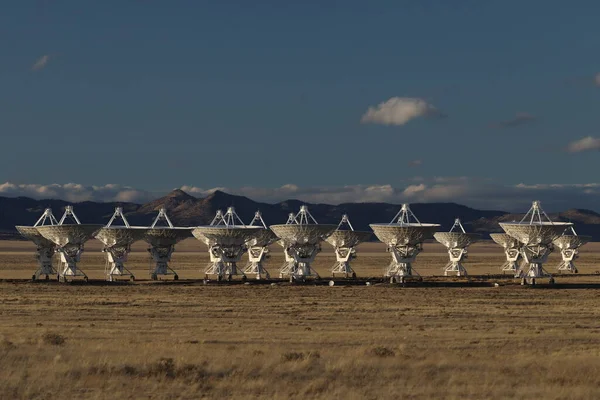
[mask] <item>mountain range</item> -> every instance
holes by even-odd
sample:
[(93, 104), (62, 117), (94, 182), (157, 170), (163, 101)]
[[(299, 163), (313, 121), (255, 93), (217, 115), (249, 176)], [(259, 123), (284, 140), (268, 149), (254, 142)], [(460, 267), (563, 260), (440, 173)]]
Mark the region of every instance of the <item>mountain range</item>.
[[(337, 224), (344, 213), (348, 215), (355, 230), (369, 230), (369, 223), (385, 223), (391, 221), (400, 209), (400, 205), (384, 203), (347, 203), (336, 205), (306, 203), (298, 200), (288, 200), (274, 204), (256, 202), (246, 197), (233, 195), (218, 190), (203, 198), (196, 198), (181, 190), (177, 189), (165, 196), (145, 204), (82, 202), (73, 204), (62, 200), (39, 200), (23, 197), (0, 197), (0, 238), (18, 238), (14, 225), (33, 225), (46, 208), (52, 208), (58, 219), (67, 205), (72, 204), (77, 215), (83, 223), (92, 223), (105, 224), (112, 214), (116, 206), (123, 207), (126, 216), (132, 225), (146, 226), (151, 224), (159, 209), (164, 207), (173, 223), (179, 226), (193, 226), (209, 224), (218, 210), (225, 210), (232, 205), (244, 222), (248, 223), (253, 218), (255, 211), (260, 210), (267, 225), (285, 223), (289, 213), (297, 213), (301, 205), (307, 205), (310, 212), (319, 223)], [(411, 203), (411, 209), (421, 222), (438, 223), (442, 225), (441, 230), (448, 230), (453, 225), (455, 218), (460, 218), (466, 230), (484, 234), (501, 231), (498, 222), (507, 221), (518, 221), (524, 216), (496, 210), (480, 210), (454, 203)], [(572, 209), (549, 215), (552, 220), (573, 222), (579, 234), (591, 235), (596, 240), (600, 240), (600, 214), (590, 210)]]

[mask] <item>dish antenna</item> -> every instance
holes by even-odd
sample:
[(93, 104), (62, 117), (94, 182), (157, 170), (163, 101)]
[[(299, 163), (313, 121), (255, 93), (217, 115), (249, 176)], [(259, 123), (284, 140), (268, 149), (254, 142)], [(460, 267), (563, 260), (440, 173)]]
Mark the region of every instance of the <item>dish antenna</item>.
[(175, 227), (174, 226), (168, 216), (165, 208), (161, 208), (151, 226), (145, 230), (143, 238), (150, 246), (148, 250), (151, 256), (153, 263), (150, 269), (151, 280), (157, 280), (159, 275), (165, 276), (173, 274), (174, 280), (179, 280), (178, 274), (169, 266), (172, 254), (175, 250), (175, 245), (181, 241), (191, 236), (191, 228)]
[(332, 277), (335, 277), (335, 274), (343, 274), (347, 278), (349, 277), (356, 278), (356, 274), (350, 265), (350, 260), (356, 258), (356, 251), (355, 247), (359, 244), (368, 240), (372, 236), (372, 232), (364, 231), (355, 231), (347, 215), (344, 214), (336, 230), (327, 237), (326, 241), (333, 246), (336, 257), (336, 262), (332, 269)]
[(462, 264), (462, 261), (467, 258), (467, 247), (480, 239), (481, 235), (472, 233), (466, 233), (460, 219), (457, 218), (449, 232), (437, 232), (434, 234), (434, 238), (448, 249), (449, 261), (444, 269), (444, 275), (453, 274), (457, 276), (468, 276), (467, 271)]
[(519, 241), (513, 237), (505, 233), (493, 233), (489, 235), (493, 241), (504, 248), (506, 259), (505, 263), (501, 267), (502, 272), (511, 272), (516, 278), (520, 277), (521, 271), (520, 265), (522, 261), (521, 250), (521, 245)]
[[(125, 216), (121, 207), (116, 207), (112, 216), (106, 226), (102, 228), (96, 233), (95, 237), (105, 245), (102, 251), (106, 254), (105, 275), (107, 281), (113, 281), (120, 277), (128, 276), (132, 281), (136, 278), (124, 265), (131, 250), (131, 245), (135, 242), (143, 239), (147, 229), (140, 227), (131, 227)], [(123, 225), (115, 225), (120, 219)]]
[(245, 273), (237, 268), (237, 264), (246, 250), (246, 242), (264, 228), (256, 226), (246, 226), (236, 213), (234, 207), (229, 207), (225, 215), (219, 210), (210, 225), (197, 227), (192, 230), (192, 234), (199, 240), (203, 241), (208, 247), (210, 262), (208, 267), (205, 271), (206, 278), (212, 275), (216, 276), (217, 280), (222, 281), (225, 277), (229, 282), (234, 275), (242, 275), (242, 280), (245, 281), (246, 277)]
[[(77, 265), (84, 250), (84, 244), (94, 236), (94, 234), (103, 226), (95, 224), (82, 224), (74, 212), (73, 206), (66, 206), (65, 211), (62, 217), (56, 225), (40, 225), (36, 227), (37, 231), (46, 239), (54, 243), (56, 247), (55, 251), (60, 255), (60, 266), (57, 273), (59, 281), (66, 282), (70, 279), (80, 277), (87, 281), (88, 277)], [(74, 222), (68, 223), (69, 218)]]
[(578, 258), (579, 248), (589, 242), (593, 238), (590, 236), (582, 236), (577, 234), (573, 226), (571, 226), (559, 237), (553, 241), (554, 245), (561, 250), (562, 261), (558, 267), (558, 271), (568, 271), (574, 273), (579, 273), (573, 262), (574, 259)]
[(384, 277), (389, 277), (391, 283), (397, 282), (404, 283), (407, 278), (416, 277), (420, 279), (419, 274), (412, 268), (412, 264), (415, 260), (417, 256), (422, 250), (422, 245), (425, 240), (432, 238), (434, 233), (440, 226), (439, 224), (421, 223), (412, 212), (408, 204), (403, 204), (400, 211), (395, 216), (390, 223), (386, 223), (371, 224), (370, 226), (379, 240), (387, 245), (387, 251), (391, 253), (392, 260), (385, 273)]
[(46, 208), (42, 215), (33, 226), (17, 226), (15, 227), (22, 236), (31, 241), (36, 245), (36, 259), (38, 263), (38, 267), (32, 276), (32, 280), (37, 280), (40, 276), (45, 275), (45, 279), (49, 280), (51, 275), (52, 276), (58, 275), (53, 265), (53, 258), (56, 246), (53, 242), (43, 237), (35, 227), (49, 225), (58, 225), (58, 222), (54, 216), (50, 208)]
[(303, 205), (297, 214), (289, 214), (287, 223), (269, 226), (271, 229), (280, 240), (280, 245), (284, 246), (285, 262), (280, 271), (280, 277), (289, 276), (290, 282), (299, 281), (305, 281), (307, 277), (314, 277), (319, 278), (319, 275), (312, 269), (310, 265), (321, 250), (320, 243), (336, 229), (337, 225), (319, 224), (310, 213), (307, 206)]
[(519, 241), (522, 246), (520, 250), (525, 263), (529, 266), (526, 272), (523, 268), (520, 272), (520, 276), (523, 284), (529, 283), (534, 286), (537, 278), (548, 277), (551, 284), (554, 284), (554, 278), (547, 272), (543, 268), (543, 263), (546, 262), (549, 255), (553, 250), (553, 241), (562, 235), (566, 228), (572, 227), (572, 223), (562, 222), (553, 222), (542, 209), (539, 201), (533, 201), (532, 206), (519, 223), (500, 223), (500, 225), (506, 233)]
[(269, 246), (279, 240), (277, 236), (268, 228), (263, 219), (260, 211), (256, 211), (254, 217), (249, 226), (256, 226), (264, 228), (250, 239), (245, 242), (248, 250), (248, 258), (249, 260), (243, 272), (248, 275), (255, 275), (258, 281), (264, 275), (266, 279), (270, 279), (270, 275), (264, 266), (264, 262), (269, 256)]

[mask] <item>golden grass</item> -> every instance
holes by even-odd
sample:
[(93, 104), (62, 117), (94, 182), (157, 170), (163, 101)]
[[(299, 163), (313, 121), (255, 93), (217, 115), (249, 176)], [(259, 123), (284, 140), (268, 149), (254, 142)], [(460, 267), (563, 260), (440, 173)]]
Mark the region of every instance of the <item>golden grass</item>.
[[(501, 398), (594, 399), (600, 397), (600, 311), (596, 289), (549, 289), (514, 286), (449, 288), (381, 286), (204, 285), (193, 281), (174, 284), (166, 282), (117, 285), (0, 282), (0, 398), (46, 399), (57, 398), (97, 399), (296, 398), (325, 399), (434, 398)], [(0, 278), (29, 278), (35, 266), (30, 247), (23, 243), (0, 244), (11, 251), (0, 251)], [(199, 245), (185, 244), (175, 253), (173, 265), (183, 279), (201, 278), (207, 259)], [(480, 252), (474, 245), (467, 266), (471, 274), (497, 273), (504, 256), (482, 245)], [(380, 275), (389, 258), (367, 245), (354, 265), (360, 276)], [(447, 255), (432, 243), (414, 266), (425, 275), (440, 275)], [(102, 279), (103, 257), (91, 245), (83, 257), (82, 267), (93, 278)], [(131, 257), (130, 266), (139, 277), (147, 277), (148, 256), (138, 247)], [(582, 273), (593, 273), (598, 261), (593, 243), (577, 261)], [(324, 275), (334, 259), (329, 250), (318, 256), (317, 269)], [(278, 250), (269, 264), (273, 273), (282, 259)], [(588, 276), (579, 279), (600, 284), (600, 277)], [(559, 261), (554, 254), (548, 269)]]

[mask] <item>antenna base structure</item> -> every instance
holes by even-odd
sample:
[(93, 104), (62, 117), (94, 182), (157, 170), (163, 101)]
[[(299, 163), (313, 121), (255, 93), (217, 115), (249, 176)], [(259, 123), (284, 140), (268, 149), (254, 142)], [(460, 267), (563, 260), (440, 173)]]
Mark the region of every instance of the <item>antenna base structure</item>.
[(290, 282), (304, 282), (307, 278), (312, 277), (320, 279), (319, 274), (310, 266), (321, 249), (320, 243), (334, 231), (338, 227), (334, 225), (318, 224), (307, 208), (304, 204), (296, 215), (290, 214), (286, 224), (272, 225), (271, 229), (280, 240), (279, 243), (284, 249), (285, 261), (280, 270), (279, 278), (289, 277)]
[(51, 241), (44, 238), (35, 227), (49, 225), (58, 225), (58, 221), (54, 216), (51, 209), (47, 208), (42, 215), (33, 226), (16, 226), (16, 228), (21, 235), (33, 242), (36, 246), (35, 258), (39, 266), (32, 276), (32, 280), (39, 280), (41, 276), (45, 276), (45, 280), (49, 280), (51, 276), (57, 276), (57, 272), (53, 265), (53, 260), (55, 253), (56, 245)]
[(444, 276), (453, 275), (460, 277), (468, 275), (466, 268), (463, 266), (462, 262), (466, 259), (468, 254), (467, 247), (479, 239), (481, 235), (475, 234), (470, 234), (466, 233), (459, 219), (457, 218), (449, 232), (438, 232), (434, 234), (434, 238), (448, 249), (449, 261), (444, 268)]
[(350, 265), (350, 261), (356, 258), (356, 251), (355, 247), (360, 243), (368, 240), (372, 236), (371, 232), (365, 232), (355, 231), (347, 215), (344, 214), (336, 230), (325, 240), (334, 247), (334, 252), (336, 256), (336, 262), (333, 266), (331, 272), (332, 278), (338, 274), (342, 274), (346, 278), (356, 279), (356, 274)]
[(421, 276), (411, 267), (418, 255), (423, 249), (422, 245), (425, 240), (432, 238), (434, 233), (441, 225), (437, 224), (421, 223), (412, 212), (408, 204), (403, 204), (400, 210), (389, 224), (371, 224), (370, 226), (379, 240), (387, 245), (387, 251), (392, 255), (392, 260), (384, 274), (384, 278), (389, 278), (390, 283), (404, 283), (409, 279), (415, 279), (422, 280)]
[[(116, 207), (113, 215), (106, 226), (99, 231), (95, 237), (105, 245), (102, 251), (106, 255), (105, 272), (106, 281), (115, 281), (119, 278), (128, 277), (131, 281), (135, 280), (133, 273), (126, 268), (125, 263), (131, 250), (131, 246), (134, 242), (142, 239), (145, 232), (144, 228), (132, 228), (126, 218), (121, 207)], [(123, 222), (123, 226), (116, 226), (112, 224), (119, 219)]]
[(553, 285), (554, 279), (551, 274), (546, 271), (543, 266), (550, 254), (554, 249), (553, 241), (561, 236), (565, 229), (572, 227), (572, 223), (562, 222), (553, 222), (541, 208), (539, 201), (533, 201), (532, 206), (519, 223), (500, 223), (500, 225), (506, 233), (519, 241), (521, 245), (520, 250), (523, 260), (523, 268), (520, 269), (519, 276), (522, 280), (521, 283), (524, 284), (536, 285), (536, 279), (543, 278), (549, 278), (549, 282)]
[(234, 207), (229, 207), (225, 215), (219, 210), (210, 225), (197, 227), (191, 232), (197, 239), (202, 241), (207, 245), (210, 258), (210, 263), (205, 271), (205, 279), (209, 279), (213, 275), (218, 281), (226, 280), (231, 281), (235, 275), (241, 275), (243, 282), (247, 279), (246, 275), (237, 265), (243, 255), (247, 251), (246, 242), (250, 240), (259, 232), (263, 230), (263, 227), (255, 226), (246, 226), (236, 213)]
[(577, 235), (574, 228), (570, 227), (558, 238), (554, 240), (553, 244), (561, 250), (561, 254), (562, 260), (557, 269), (560, 272), (565, 271), (573, 273), (579, 273), (573, 261), (579, 257), (579, 248), (591, 240), (591, 236), (583, 236)]
[(263, 277), (268, 280), (270, 279), (270, 274), (265, 267), (265, 262), (269, 257), (269, 246), (278, 240), (277, 236), (268, 228), (263, 219), (260, 211), (257, 211), (249, 226), (256, 226), (264, 228), (259, 234), (246, 242), (248, 257), (248, 262), (244, 269), (244, 274), (252, 276), (253, 274), (257, 280), (259, 280)]
[(514, 275), (515, 279), (521, 277), (521, 269), (522, 257), (520, 249), (521, 246), (519, 241), (509, 235), (502, 233), (494, 233), (489, 235), (494, 242), (503, 247), (506, 259), (504, 263), (501, 267), (501, 272), (508, 272)]
[[(57, 271), (57, 277), (60, 282), (66, 282), (70, 279), (80, 277), (87, 281), (88, 277), (77, 265), (84, 250), (84, 243), (93, 237), (93, 236), (101, 227), (100, 225), (82, 224), (75, 214), (72, 206), (67, 206), (63, 215), (58, 224), (54, 225), (37, 226), (36, 228), (42, 236), (56, 245), (56, 251), (59, 255), (60, 264)], [(69, 218), (73, 220), (72, 224), (66, 223)]]
[[(190, 236), (190, 229), (174, 227), (168, 216), (165, 208), (161, 208), (158, 214), (150, 227), (145, 230), (144, 239), (149, 245), (148, 251), (151, 257), (151, 264), (149, 270), (150, 276), (152, 280), (158, 280), (160, 276), (164, 276), (173, 275), (173, 280), (178, 280), (179, 276), (169, 265), (172, 255), (175, 250), (175, 245), (182, 240)], [(160, 226), (161, 220), (166, 226)]]
[(575, 265), (573, 261), (579, 257), (579, 249), (562, 249), (561, 252), (562, 260), (558, 266), (557, 271), (565, 271), (573, 273), (577, 273), (579, 272)]

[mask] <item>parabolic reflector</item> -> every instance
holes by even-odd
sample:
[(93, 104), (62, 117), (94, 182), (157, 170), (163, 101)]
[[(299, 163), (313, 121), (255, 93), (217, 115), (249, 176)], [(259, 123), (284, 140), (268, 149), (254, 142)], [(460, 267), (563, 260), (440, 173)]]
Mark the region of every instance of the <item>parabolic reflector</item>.
[(524, 245), (528, 246), (537, 245), (547, 245), (553, 242), (557, 238), (561, 236), (565, 229), (572, 225), (572, 223), (564, 222), (543, 222), (529, 223), (525, 222), (515, 223), (500, 223), (500, 225), (507, 234), (515, 238)]
[(340, 230), (336, 230), (330, 235), (325, 239), (328, 243), (335, 247), (353, 247), (361, 243), (369, 240), (373, 233), (366, 231)]
[(480, 239), (481, 235), (473, 233), (453, 232), (436, 232), (433, 237), (440, 243), (449, 248), (465, 248), (469, 246)]
[(552, 241), (560, 250), (567, 249), (576, 249), (591, 241), (592, 237), (591, 236), (569, 235), (563, 235)]
[(43, 237), (36, 227), (28, 226), (16, 226), (17, 231), (24, 237), (34, 243), (38, 246), (43, 247), (54, 247), (55, 243)]
[(211, 225), (209, 226), (203, 226), (197, 227), (192, 230), (193, 235), (200, 240), (204, 241), (205, 239), (211, 242), (222, 244), (238, 245), (242, 245), (247, 241), (264, 229), (264, 228), (256, 226), (219, 226)]
[(167, 247), (172, 246), (185, 239), (192, 236), (190, 228), (171, 227), (157, 228), (147, 228), (142, 238), (149, 244), (156, 247)]
[(135, 242), (144, 239), (144, 235), (146, 234), (147, 228), (139, 227), (130, 227), (112, 226), (110, 227), (104, 227), (95, 234), (95, 238), (102, 242), (106, 247), (112, 247), (129, 246)]
[(44, 237), (60, 247), (64, 247), (68, 245), (80, 245), (91, 239), (98, 230), (102, 228), (102, 225), (92, 224), (72, 224), (67, 225), (49, 225), (36, 227), (39, 233)]
[(516, 248), (520, 246), (521, 245), (519, 241), (515, 238), (505, 233), (494, 233), (490, 234), (490, 236), (493, 241), (499, 245), (505, 248)]
[(256, 233), (253, 237), (249, 239), (247, 243), (249, 246), (264, 247), (269, 245), (277, 241), (278, 239), (277, 235), (269, 228), (263, 228)]
[(279, 239), (288, 244), (306, 244), (315, 245), (323, 240), (332, 232), (337, 229), (337, 225), (321, 224), (280, 224), (276, 225), (271, 225), (270, 228)]
[(370, 226), (373, 230), (376, 236), (380, 241), (389, 245), (409, 245), (414, 246), (428, 239), (431, 239), (440, 226), (439, 224), (415, 223), (394, 223), (390, 224), (371, 224)]

